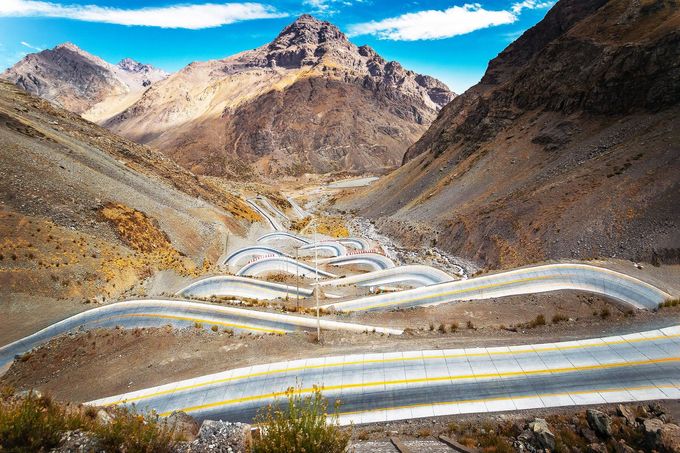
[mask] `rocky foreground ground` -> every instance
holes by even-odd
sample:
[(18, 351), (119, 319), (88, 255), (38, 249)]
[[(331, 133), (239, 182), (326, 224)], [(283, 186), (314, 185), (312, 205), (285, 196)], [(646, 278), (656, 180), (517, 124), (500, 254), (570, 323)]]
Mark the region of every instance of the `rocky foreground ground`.
[[(455, 444), (463, 451), (508, 452), (562, 452), (631, 453), (639, 451), (680, 452), (680, 426), (674, 422), (671, 412), (677, 412), (677, 402), (663, 403), (654, 402), (649, 404), (613, 405), (595, 408), (584, 408), (577, 411), (567, 410), (550, 413), (486, 416), (448, 417), (352, 427), (353, 438), (349, 451), (394, 451), (394, 439), (402, 445), (416, 445), (424, 451), (445, 451), (441, 448), (451, 448), (439, 438)], [(258, 433), (248, 424), (206, 420), (200, 424), (185, 413), (176, 413), (167, 418), (167, 422), (183, 440), (174, 444), (171, 451), (186, 453), (191, 452), (248, 452), (250, 438)], [(63, 435), (60, 445), (53, 452), (80, 452), (99, 451), (98, 440), (89, 433), (81, 431), (69, 431)], [(101, 409), (96, 417), (111, 422), (113, 416)]]

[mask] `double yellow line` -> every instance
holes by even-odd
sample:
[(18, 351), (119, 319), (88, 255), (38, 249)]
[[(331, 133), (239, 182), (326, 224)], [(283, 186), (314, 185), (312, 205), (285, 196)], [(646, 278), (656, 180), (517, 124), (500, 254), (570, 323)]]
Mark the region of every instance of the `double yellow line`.
[[(600, 370), (639, 366), (664, 363), (680, 362), (680, 357), (670, 357), (661, 359), (655, 359), (618, 363), (557, 368), (553, 369), (543, 369), (524, 371), (519, 371), (443, 376), (427, 378), (405, 379), (376, 381), (364, 383), (334, 385), (321, 387), (324, 391), (328, 391), (384, 386), (419, 384), (430, 384), (451, 381), (477, 379), (500, 378), (560, 373), (570, 373), (584, 371)], [(178, 409), (188, 413), (223, 406), (280, 397), (287, 394), (287, 390), (220, 401)], [(318, 387), (309, 387), (293, 391), (297, 394), (308, 394), (316, 391)], [(169, 411), (159, 414), (163, 416), (170, 415), (173, 411)]]
[[(523, 283), (532, 281), (545, 280), (555, 278), (554, 274), (547, 276), (529, 277), (502, 282), (494, 283), (444, 292), (431, 295), (425, 295), (406, 299), (380, 303), (367, 306), (363, 306), (356, 308), (350, 308), (346, 311), (362, 311), (394, 305), (401, 305), (428, 299), (447, 296), (469, 292), (476, 291), (519, 283)], [(573, 276), (570, 274), (565, 274), (564, 277)]]
[(216, 379), (155, 392), (129, 398), (110, 404), (111, 405), (136, 401), (166, 395), (172, 393), (240, 380), (291, 372), (366, 364), (381, 364), (422, 360), (438, 360), (473, 357), (487, 357), (561, 351), (610, 346), (625, 344), (654, 341), (663, 339), (680, 338), (680, 334), (662, 335), (641, 338), (603, 341), (591, 344), (557, 345), (537, 348), (529, 346), (524, 349), (501, 351), (487, 351), (476, 353), (463, 353), (435, 355), (423, 355), (411, 357), (400, 357), (381, 359), (360, 360), (348, 362), (341, 361), (330, 363), (277, 369), (253, 373), (244, 374), (226, 378)]
[(646, 386), (628, 387), (618, 388), (614, 387), (602, 389), (598, 389), (578, 391), (548, 393), (524, 395), (508, 397), (496, 397), (481, 399), (474, 399), (427, 403), (413, 403), (415, 404), (379, 408), (366, 410), (341, 412), (337, 415), (355, 415), (365, 413), (372, 413), (376, 412), (424, 407), (440, 406), (456, 404), (459, 405), (492, 402), (522, 400), (537, 398), (564, 397), (574, 395), (582, 395), (597, 394), (619, 392), (631, 392), (649, 390), (660, 390), (664, 389), (673, 390), (677, 390), (677, 387), (673, 385), (661, 385), (657, 386), (651, 385)]

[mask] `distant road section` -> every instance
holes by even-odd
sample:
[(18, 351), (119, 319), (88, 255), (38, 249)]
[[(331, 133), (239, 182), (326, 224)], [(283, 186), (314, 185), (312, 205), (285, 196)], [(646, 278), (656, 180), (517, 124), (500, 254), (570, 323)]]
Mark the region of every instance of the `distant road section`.
[(359, 178), (336, 181), (331, 183), (326, 187), (333, 189), (353, 188), (356, 187), (368, 186), (379, 178), (377, 177), (367, 177), (363, 178)]
[(428, 306), (461, 300), (482, 299), (514, 295), (563, 290), (579, 290), (603, 295), (623, 302), (634, 308), (643, 309), (656, 309), (661, 302), (671, 298), (669, 294), (649, 284), (635, 278), (603, 268), (580, 264), (553, 264), (519, 269), (481, 277), (438, 284), (392, 293), (360, 298), (325, 306), (340, 311), (356, 311), (383, 310), (399, 307)]
[(276, 231), (280, 231), (285, 230), (284, 226), (276, 219), (254, 201), (251, 198), (245, 201), (254, 209), (264, 218), (265, 218), (272, 228)]
[(293, 275), (298, 275), (304, 277), (313, 278), (317, 276), (327, 278), (333, 278), (337, 277), (336, 275), (311, 266), (305, 263), (289, 258), (281, 256), (268, 256), (253, 261), (245, 265), (237, 271), (236, 276), (256, 276), (268, 273), (285, 273)]
[(680, 325), (669, 328), (626, 335), (558, 343), (500, 347), (362, 354), (304, 359), (241, 368), (93, 401), (95, 405), (132, 404), (143, 410), (156, 410), (162, 417), (180, 409), (199, 419), (216, 419), (251, 422), (258, 409), (284, 398), (287, 388), (296, 387), (303, 394), (310, 394), (317, 385), (330, 401), (340, 400), (341, 423), (377, 422), (464, 413), (480, 413), (550, 407), (680, 398)]
[[(153, 299), (120, 302), (102, 306), (75, 315), (45, 328), (34, 334), (0, 348), (0, 370), (11, 362), (15, 356), (26, 352), (39, 345), (48, 341), (57, 336), (77, 329), (108, 328), (119, 326), (126, 328), (172, 326), (177, 328), (194, 327), (209, 329), (213, 326), (217, 326), (219, 330), (229, 329), (235, 331), (263, 334), (282, 334), (298, 330), (316, 330), (317, 318), (295, 315), (291, 315), (186, 301)], [(389, 334), (400, 334), (402, 330), (326, 320), (320, 320), (321, 328), (327, 330), (346, 330), (358, 332), (373, 331)]]
[(366, 286), (377, 286), (391, 284), (408, 284), (414, 286), (424, 286), (453, 280), (452, 276), (438, 269), (424, 265), (407, 265), (374, 271), (331, 280), (322, 281), (317, 284), (320, 286), (345, 286), (349, 285)]
[(302, 208), (292, 197), (287, 197), (288, 202), (290, 203), (294, 213), (300, 219), (302, 219), (310, 215), (307, 211)]
[(304, 244), (310, 244), (312, 241), (305, 237), (293, 234), (288, 232), (282, 231), (277, 231), (275, 232), (266, 234), (257, 239), (257, 243), (268, 243), (275, 242), (283, 240), (288, 240)]
[(349, 255), (322, 259), (316, 261), (320, 264), (327, 264), (335, 266), (364, 265), (376, 270), (382, 270), (395, 267), (394, 262), (389, 258), (383, 255), (376, 253), (357, 253)]
[(202, 278), (190, 284), (176, 293), (177, 297), (201, 297), (208, 298), (213, 296), (230, 297), (238, 297), (254, 299), (264, 299), (269, 300), (278, 298), (283, 299), (287, 297), (310, 297), (313, 293), (313, 289), (303, 288), (298, 288), (292, 286), (245, 277), (225, 275), (226, 276), (215, 276)]
[(233, 252), (225, 258), (225, 260), (220, 264), (229, 266), (236, 265), (245, 260), (250, 260), (258, 256), (273, 255), (290, 257), (289, 255), (277, 249), (277, 248), (260, 245), (262, 246), (250, 246), (239, 249)]

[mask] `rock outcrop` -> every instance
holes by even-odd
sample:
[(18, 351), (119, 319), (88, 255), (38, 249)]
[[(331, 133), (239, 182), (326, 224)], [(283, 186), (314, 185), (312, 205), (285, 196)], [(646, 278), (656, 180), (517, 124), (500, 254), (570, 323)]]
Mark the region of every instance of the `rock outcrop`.
[(680, 110), (680, 9), (675, 1), (599, 0), (560, 0), (539, 24), (529, 30), (491, 62), (481, 82), (448, 104), (422, 138), (405, 153), (402, 167), (351, 201), (348, 207), (358, 207), (363, 215), (380, 219), (377, 224), (412, 245), (432, 244), (488, 267), (510, 267), (547, 259), (614, 257), (660, 262), (676, 262), (680, 245), (680, 163), (678, 117)]
[(152, 145), (196, 173), (243, 178), (259, 175), (295, 175), (308, 172), (355, 171), (375, 171), (399, 165), (407, 147), (417, 140), (435, 118), (439, 109), (455, 96), (441, 81), (404, 69), (399, 63), (386, 61), (368, 46), (356, 47), (335, 25), (304, 15), (284, 29), (270, 44), (220, 60), (192, 63), (167, 79), (154, 85), (126, 110), (104, 122), (105, 126), (133, 140)]

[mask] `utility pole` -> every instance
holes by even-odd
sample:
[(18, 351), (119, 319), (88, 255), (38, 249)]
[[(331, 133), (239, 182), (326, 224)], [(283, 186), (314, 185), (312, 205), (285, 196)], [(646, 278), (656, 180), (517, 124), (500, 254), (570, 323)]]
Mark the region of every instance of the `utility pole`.
[(320, 319), (319, 298), (318, 294), (319, 288), (318, 281), (319, 283), (318, 264), (318, 255), (317, 232), (316, 221), (314, 224), (314, 234), (315, 266), (315, 283), (316, 281), (315, 290), (316, 305), (317, 327), (317, 342), (321, 343), (320, 342)]
[[(296, 267), (296, 311), (299, 312), (300, 306), (299, 285), (299, 266), (296, 264), (295, 269)], [(300, 246), (298, 244), (295, 248), (295, 257), (296, 263), (299, 262), (299, 258), (298, 255)]]

